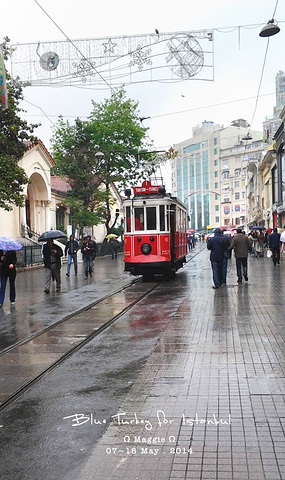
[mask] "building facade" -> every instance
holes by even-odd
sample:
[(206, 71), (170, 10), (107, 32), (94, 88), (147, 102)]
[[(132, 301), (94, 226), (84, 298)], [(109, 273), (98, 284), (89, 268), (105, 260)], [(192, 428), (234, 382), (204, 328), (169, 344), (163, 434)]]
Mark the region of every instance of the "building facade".
[[(28, 148), (19, 162), (19, 166), (24, 169), (29, 180), (28, 184), (24, 185), (23, 194), (23, 207), (18, 207), (11, 204), (11, 211), (6, 211), (0, 208), (0, 236), (5, 236), (17, 239), (24, 245), (29, 245), (37, 241), (38, 236), (42, 233), (51, 229), (59, 229), (67, 232), (71, 230), (70, 221), (70, 211), (66, 203), (66, 199), (70, 186), (66, 179), (52, 176), (50, 172), (55, 163), (48, 151), (40, 140), (37, 144), (31, 144)], [(122, 200), (115, 186), (111, 185), (110, 190), (113, 201), (111, 207), (111, 223), (116, 219), (118, 226), (122, 220), (122, 215), (120, 215), (120, 210), (122, 213)], [(106, 228), (104, 224), (97, 225), (99, 226), (88, 227), (88, 232), (96, 237), (97, 242), (103, 242), (106, 235)]]
[[(222, 225), (240, 225), (246, 215), (245, 208), (245, 179), (248, 160), (243, 159), (252, 151), (248, 140), (243, 140), (248, 133), (248, 125), (245, 120), (241, 119), (232, 122), (231, 126), (225, 127), (206, 121), (193, 129), (192, 138), (174, 145), (177, 155), (171, 161), (172, 191), (188, 208), (189, 227), (199, 231), (220, 227)], [(252, 142), (261, 142), (263, 132), (251, 132)]]

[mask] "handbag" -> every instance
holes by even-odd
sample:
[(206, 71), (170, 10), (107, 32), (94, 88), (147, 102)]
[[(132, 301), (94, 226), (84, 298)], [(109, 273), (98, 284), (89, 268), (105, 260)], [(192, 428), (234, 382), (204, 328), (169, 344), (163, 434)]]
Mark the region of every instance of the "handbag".
[(272, 251), (271, 250), (267, 250), (267, 258), (271, 258), (272, 256)]

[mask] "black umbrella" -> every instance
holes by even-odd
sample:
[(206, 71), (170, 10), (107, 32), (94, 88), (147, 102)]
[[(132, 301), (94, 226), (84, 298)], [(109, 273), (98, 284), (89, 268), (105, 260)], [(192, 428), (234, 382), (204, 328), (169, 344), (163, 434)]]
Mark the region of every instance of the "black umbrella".
[(66, 238), (67, 236), (65, 233), (59, 230), (51, 230), (43, 233), (39, 236), (38, 241), (46, 241), (49, 239), (53, 239)]

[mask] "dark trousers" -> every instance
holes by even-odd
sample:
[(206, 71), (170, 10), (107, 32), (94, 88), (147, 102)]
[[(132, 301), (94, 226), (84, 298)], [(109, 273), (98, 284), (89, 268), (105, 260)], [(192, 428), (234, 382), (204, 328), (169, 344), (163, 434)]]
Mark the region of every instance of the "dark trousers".
[(244, 258), (236, 258), (236, 266), (238, 281), (242, 282), (242, 274), (245, 276), (247, 276), (247, 257), (242, 257)]
[(272, 249), (271, 247), (272, 255), (272, 259), (275, 266), (277, 264), (275, 263), (280, 263), (280, 247), (273, 247)]
[(85, 277), (88, 278), (88, 272), (91, 278), (92, 276), (92, 256), (83, 256), (84, 265)]
[(5, 295), (6, 286), (8, 278), (9, 278), (10, 288), (10, 302), (15, 302), (16, 293), (15, 290), (15, 285), (16, 273), (14, 273), (8, 276), (1, 274), (1, 279), (0, 298), (0, 304), (2, 304), (3, 306)]
[(218, 262), (212, 261), (211, 262), (212, 269), (213, 275), (213, 281), (215, 286), (218, 287), (222, 284), (222, 268), (223, 262), (222, 260)]

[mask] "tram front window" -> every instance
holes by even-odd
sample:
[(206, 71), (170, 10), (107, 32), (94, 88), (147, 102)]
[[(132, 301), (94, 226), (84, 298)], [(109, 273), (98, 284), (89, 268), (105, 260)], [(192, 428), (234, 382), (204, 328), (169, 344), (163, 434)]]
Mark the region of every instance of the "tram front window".
[(147, 230), (156, 230), (156, 207), (148, 207), (146, 208), (147, 226)]
[(144, 229), (144, 208), (138, 208), (138, 207), (134, 209), (135, 213), (135, 227), (134, 225), (135, 231), (139, 231)]

